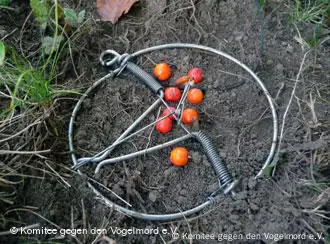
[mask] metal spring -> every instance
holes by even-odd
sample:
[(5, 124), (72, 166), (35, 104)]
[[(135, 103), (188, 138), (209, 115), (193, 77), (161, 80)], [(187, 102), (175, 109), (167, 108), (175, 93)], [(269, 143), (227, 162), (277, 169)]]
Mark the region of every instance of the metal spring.
[(131, 62), (127, 62), (126, 67), (129, 71), (133, 73), (136, 77), (138, 77), (141, 82), (142, 82), (155, 92), (156, 94), (160, 93), (158, 92), (163, 89), (162, 85), (158, 82), (149, 74), (137, 65)]
[(231, 175), (227, 167), (224, 163), (224, 161), (218, 154), (211, 139), (205, 134), (201, 131), (197, 132), (193, 132), (193, 133), (195, 137), (202, 145), (207, 156), (210, 161), (215, 172), (219, 179), (222, 186), (224, 186), (233, 182), (232, 176)]

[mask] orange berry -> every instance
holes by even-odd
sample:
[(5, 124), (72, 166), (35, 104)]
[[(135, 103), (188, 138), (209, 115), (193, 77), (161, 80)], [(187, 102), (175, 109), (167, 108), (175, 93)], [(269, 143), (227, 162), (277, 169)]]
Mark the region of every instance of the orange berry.
[(176, 85), (178, 86), (182, 85), (186, 83), (191, 79), (190, 76), (183, 76), (179, 78), (176, 80)]
[(159, 63), (158, 65), (157, 63), (154, 69), (154, 74), (159, 80), (164, 81), (168, 79), (171, 75), (172, 72), (170, 66), (166, 63)]
[(182, 122), (185, 124), (191, 124), (198, 120), (198, 114), (195, 109), (189, 108), (187, 109), (185, 109), (182, 114)]
[(170, 154), (170, 161), (171, 161), (173, 165), (178, 166), (184, 166), (188, 163), (189, 155), (187, 149), (183, 147), (177, 147), (172, 150)]
[(194, 88), (190, 90), (189, 91), (187, 94), (187, 100), (192, 104), (200, 104), (202, 101), (204, 97), (204, 96), (203, 92), (199, 89), (198, 88)]

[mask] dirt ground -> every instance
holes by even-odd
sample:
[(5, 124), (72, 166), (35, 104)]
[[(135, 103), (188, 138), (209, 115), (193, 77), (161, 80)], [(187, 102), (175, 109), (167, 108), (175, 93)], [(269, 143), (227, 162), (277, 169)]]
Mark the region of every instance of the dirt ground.
[[(205, 80), (198, 86), (206, 93), (202, 105), (195, 106), (200, 116), (199, 128), (211, 136), (219, 153), (225, 160), (234, 177), (241, 180), (235, 197), (222, 196), (216, 204), (190, 219), (170, 222), (151, 222), (131, 218), (108, 207), (94, 195), (86, 185), (86, 179), (69, 170), (72, 163), (68, 154), (67, 135), (68, 124), (75, 100), (62, 101), (56, 111), (59, 136), (49, 136), (43, 144), (52, 146), (51, 160), (71, 187), (66, 187), (58, 177), (39, 179), (25, 179), (24, 184), (19, 187), (17, 199), (20, 205), (40, 214), (45, 220), (30, 212), (23, 211), (13, 214), (20, 219), (20, 226), (41, 223), (41, 226), (50, 227), (54, 224), (62, 228), (107, 228), (107, 236), (119, 243), (263, 243), (275, 243), (264, 234), (313, 234), (316, 240), (281, 240), (277, 243), (325, 243), (330, 236), (329, 221), (320, 215), (329, 209), (329, 191), (320, 192), (320, 188), (329, 180), (329, 125), (330, 111), (329, 104), (321, 101), (318, 96), (329, 101), (330, 61), (330, 45), (329, 41), (314, 49), (306, 56), (298, 84), (296, 78), (306, 51), (296, 37), (309, 35), (310, 26), (306, 23), (296, 27), (288, 23), (287, 16), (288, 7), (282, 2), (275, 0), (269, 1), (262, 20), (254, 1), (191, 1), (187, 0), (177, 1), (156, 0), (152, 1), (140, 1), (115, 25), (98, 21), (94, 1), (69, 1), (62, 4), (79, 10), (86, 9), (90, 22), (74, 48), (75, 69), (81, 78), (76, 78), (71, 60), (63, 61), (59, 82), (83, 91), (106, 72), (98, 62), (99, 54), (106, 49), (113, 49), (120, 53), (131, 53), (144, 48), (160, 44), (178, 42), (197, 43), (224, 51), (251, 67), (265, 84), (276, 103), (281, 125), (295, 84), (296, 90), (286, 117), (281, 156), (273, 178), (254, 179), (267, 157), (272, 140), (272, 120), (266, 98), (246, 71), (224, 58), (193, 50), (170, 50), (154, 52), (139, 58), (135, 61), (148, 72), (152, 72), (154, 64), (165, 60), (172, 66), (173, 74), (165, 86), (173, 84), (177, 78), (193, 67), (201, 67), (205, 73)], [(172, 166), (167, 157), (172, 147), (122, 163), (105, 166), (97, 176), (93, 175), (94, 165), (83, 167), (81, 171), (105, 185), (132, 205), (134, 210), (151, 213), (165, 213), (180, 212), (203, 202), (219, 185), (207, 159), (198, 143), (191, 140), (178, 144), (188, 148), (191, 158), (188, 165), (182, 168)], [(90, 156), (103, 149), (115, 140), (155, 99), (155, 95), (129, 74), (124, 73), (118, 78), (107, 81), (84, 102), (76, 122), (74, 139), (78, 156)], [(150, 129), (116, 149), (113, 156), (144, 149), (184, 134), (179, 127), (168, 135), (162, 135)], [(123, 235), (111, 233), (116, 228), (154, 228), (174, 230), (181, 235), (174, 240), (172, 234), (145, 235)], [(76, 243), (75, 239), (68, 236), (55, 240), (46, 235), (37, 236), (5, 236), (2, 243), (17, 243), (24, 240), (35, 241), (47, 240), (59, 243)], [(29, 12), (26, 3), (17, 4), (21, 9), (16, 20), (0, 21), (2, 30), (8, 33), (12, 29), (21, 27)], [(112, 243), (107, 239), (97, 240), (97, 235), (76, 235), (82, 243)], [(188, 240), (185, 234), (215, 234), (215, 240)], [(225, 234), (245, 237), (249, 234), (260, 234), (260, 240), (228, 240)], [(33, 42), (33, 34), (27, 34), (23, 37), (23, 46)], [(154, 121), (157, 116), (157, 108), (142, 124)], [(106, 192), (107, 197), (119, 204), (123, 204), (111, 194)], [(13, 36), (8, 40), (18, 49), (17, 39)], [(26, 28), (36, 32), (30, 20), (26, 23)], [(3, 223), (3, 230), (11, 227), (13, 223)], [(222, 71), (234, 73), (244, 78), (231, 75)], [(316, 235), (322, 233), (321, 241)]]

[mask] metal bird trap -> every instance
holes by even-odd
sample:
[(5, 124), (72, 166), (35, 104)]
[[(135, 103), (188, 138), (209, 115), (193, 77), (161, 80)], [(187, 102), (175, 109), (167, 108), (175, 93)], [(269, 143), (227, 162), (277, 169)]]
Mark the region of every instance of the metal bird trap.
[[(150, 213), (146, 211), (137, 211), (134, 205), (127, 201), (110, 189), (104, 190), (101, 184), (92, 179), (88, 180), (88, 187), (107, 205), (124, 214), (134, 217), (149, 220), (167, 221), (182, 218), (196, 213), (217, 202), (222, 194), (234, 196), (234, 190), (238, 183), (238, 179), (234, 179), (223, 158), (219, 156), (217, 148), (212, 139), (214, 135), (205, 128), (192, 128), (185, 125), (181, 122), (180, 118), (185, 105), (187, 94), (190, 88), (194, 86), (193, 82), (188, 82), (184, 85), (181, 99), (176, 105), (176, 110), (164, 116), (155, 115), (160, 106), (169, 109), (171, 105), (164, 98), (164, 85), (143, 69), (135, 63), (139, 57), (166, 50), (196, 51), (220, 60), (224, 60), (232, 66), (245, 72), (250, 78), (246, 79), (240, 74), (235, 73), (235, 69), (218, 71), (236, 79), (241, 79), (256, 85), (266, 98), (272, 118), (273, 133), (268, 156), (256, 177), (262, 176), (273, 159), (277, 145), (278, 123), (274, 102), (265, 86), (255, 73), (240, 61), (221, 51), (209, 47), (193, 44), (176, 43), (150, 47), (131, 54), (120, 54), (113, 50), (108, 50), (102, 53), (100, 57), (101, 64), (109, 68), (109, 74), (97, 81), (83, 94), (73, 110), (70, 122), (68, 135), (69, 141), (69, 147), (73, 163), (73, 169), (82, 174), (82, 170), (89, 170), (93, 168), (95, 174), (100, 175), (105, 168), (111, 168), (115, 164), (120, 164), (125, 171), (125, 164), (129, 164), (131, 159), (142, 158), (146, 155), (157, 155), (161, 150), (165, 150), (175, 145), (179, 145), (187, 141), (198, 143), (206, 156), (214, 174), (218, 179), (219, 185), (210, 195), (202, 196), (204, 200), (189, 209), (180, 209), (173, 213)], [(108, 142), (107, 135), (103, 135), (108, 144), (104, 149), (89, 156), (83, 157), (77, 154), (77, 149), (74, 140), (75, 126), (80, 122), (77, 118), (81, 109), (83, 102), (106, 82), (111, 88), (111, 82), (119, 77), (119, 75), (130, 74), (139, 80), (149, 91), (146, 96), (151, 93), (152, 104), (138, 116), (133, 118), (133, 122), (123, 130), (121, 134), (113, 142)], [(179, 135), (174, 134), (171, 139), (156, 145), (151, 143), (141, 150), (136, 149), (123, 155), (124, 154), (114, 156), (116, 151), (119, 147), (145, 132), (150, 130), (149, 140), (157, 134), (153, 130), (155, 124), (172, 115), (176, 122), (177, 129), (181, 131)], [(145, 122), (146, 117), (150, 117), (151, 113), (155, 116), (154, 120), (147, 124)], [(101, 111), (102, 116), (106, 117), (107, 111)], [(92, 142), (86, 141), (87, 144)]]

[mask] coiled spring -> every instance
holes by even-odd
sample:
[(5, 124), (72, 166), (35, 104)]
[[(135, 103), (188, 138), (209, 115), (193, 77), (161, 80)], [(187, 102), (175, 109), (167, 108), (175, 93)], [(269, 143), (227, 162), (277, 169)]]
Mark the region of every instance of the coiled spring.
[(197, 132), (193, 132), (193, 134), (197, 140), (201, 143), (206, 154), (214, 170), (220, 181), (222, 187), (223, 186), (232, 183), (233, 180), (231, 175), (227, 167), (224, 163), (224, 161), (218, 154), (211, 139), (206, 134), (201, 131)]

